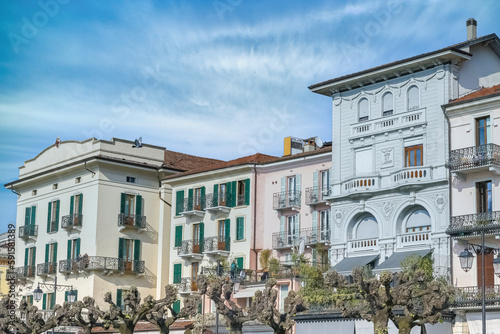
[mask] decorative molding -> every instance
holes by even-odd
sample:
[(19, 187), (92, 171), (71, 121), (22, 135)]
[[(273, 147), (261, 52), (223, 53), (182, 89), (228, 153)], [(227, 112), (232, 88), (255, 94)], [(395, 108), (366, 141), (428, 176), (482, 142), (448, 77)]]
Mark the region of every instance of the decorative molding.
[(438, 210), (439, 214), (443, 213), (444, 207), (445, 209), (447, 202), (448, 204), (448, 197), (446, 193), (440, 193), (438, 194), (434, 194), (426, 196), (429, 200), (430, 199), (436, 208)]
[(387, 222), (389, 220), (390, 216), (393, 211), (395, 206), (395, 202), (383, 201), (385, 202), (379, 203), (381, 210), (381, 211), (383, 215)]
[(338, 228), (339, 227), (340, 227), (341, 222), (344, 217), (344, 212), (342, 210), (338, 209), (336, 209), (334, 213), (333, 217)]

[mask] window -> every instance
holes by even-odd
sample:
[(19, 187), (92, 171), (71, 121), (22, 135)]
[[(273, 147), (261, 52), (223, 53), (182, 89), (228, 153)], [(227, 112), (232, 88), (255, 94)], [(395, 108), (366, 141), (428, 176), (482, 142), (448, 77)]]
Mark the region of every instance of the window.
[(223, 220), (219, 220), (218, 223), (218, 250), (224, 250), (229, 251), (230, 249), (230, 219), (227, 219)]
[(180, 247), (182, 246), (183, 230), (183, 226), (181, 225), (179, 225), (175, 227), (175, 236), (174, 247)]
[(406, 167), (422, 166), (423, 164), (423, 145), (413, 145), (415, 146), (406, 147), (405, 150), (405, 159)]
[(431, 225), (431, 221), (429, 213), (426, 210), (420, 209), (412, 212), (408, 217), (406, 224), (406, 233), (415, 233), (429, 231)]
[(37, 190), (35, 189), (36, 190), (32, 190), (32, 196), (36, 196), (37, 194)]
[(58, 183), (54, 183), (56, 184), (53, 184), (52, 188), (53, 190), (57, 190), (58, 188)]
[(117, 294), (116, 305), (125, 311), (130, 311), (130, 307), (129, 305), (125, 305), (123, 304), (123, 300), (126, 295), (126, 294), (130, 293), (130, 290), (122, 289), (117, 289)]
[(204, 239), (204, 223), (200, 223), (198, 224), (194, 224), (193, 227), (193, 253), (198, 254), (199, 254), (203, 253)]
[(478, 146), (485, 145), (492, 142), (491, 141), (490, 119), (490, 117), (485, 117), (477, 119), (476, 120), (476, 145)]
[(72, 239), (68, 240), (67, 257), (67, 259), (75, 259), (79, 258), (80, 254), (80, 238), (76, 239)]
[(492, 181), (484, 181), (476, 183), (477, 203), (477, 213), (483, 213), (492, 211)]
[(25, 226), (33, 226), (34, 228), (36, 217), (36, 206), (31, 206), (33, 207), (26, 207), (25, 212)]
[(176, 263), (178, 264), (174, 264), (173, 277), (173, 282), (174, 284), (178, 284), (181, 283), (182, 273), (182, 264), (180, 263)]
[(237, 181), (237, 206), (244, 205), (249, 205), (249, 199), (250, 183), (250, 179), (247, 179), (243, 180)]
[(146, 228), (146, 223), (145, 218), (143, 215), (143, 200), (141, 195), (135, 195), (123, 193), (121, 195), (119, 222), (119, 226), (126, 226)]
[(329, 212), (331, 211), (327, 210), (325, 210), (320, 212), (320, 227), (319, 225), (320, 231), (320, 240), (323, 241), (329, 241), (330, 227)]
[(382, 115), (384, 116), (388, 116), (393, 114), (393, 94), (389, 92), (388, 92), (382, 96)]
[(48, 208), (47, 229), (47, 233), (53, 233), (58, 231), (59, 211), (60, 206), (60, 202), (58, 199), (57, 201), (49, 202), (48, 204)]
[(187, 207), (185, 207), (183, 211), (189, 211), (198, 210), (200, 211), (205, 209), (205, 187), (201, 187), (199, 188), (193, 189), (189, 189), (188, 192), (188, 198)]
[(279, 308), (280, 312), (283, 312), (285, 303), (285, 298), (289, 297), (288, 296), (289, 290), (289, 286), (287, 285), (280, 285), (279, 288), (280, 295), (279, 304)]
[(294, 244), (294, 240), (298, 231), (296, 231), (296, 215), (292, 216), (288, 216), (287, 219), (287, 241), (288, 245), (290, 245)]
[(55, 304), (55, 294), (53, 293), (45, 293), (47, 294), (43, 294), (42, 305), (42, 309), (45, 310), (51, 310), (54, 308)]
[(296, 176), (291, 176), (287, 178), (287, 190), (290, 200), (292, 200), (295, 198), (296, 192)]
[(196, 283), (196, 280), (198, 275), (199, 267), (199, 263), (197, 262), (193, 262), (191, 266), (191, 291), (198, 291)]
[(373, 170), (373, 151), (371, 147), (366, 149), (365, 148), (356, 150), (355, 153), (355, 161), (356, 175), (363, 175), (372, 174)]
[(221, 184), (217, 187), (219, 187), (219, 198), (218, 205), (221, 206), (226, 206), (226, 199), (227, 195), (226, 184)]
[(195, 189), (194, 190), (194, 210), (202, 210), (202, 188), (197, 188)]
[(321, 188), (321, 192), (322, 198), (329, 195), (329, 170), (323, 170), (325, 171), (321, 171), (320, 175), (321, 181), (320, 179)]
[(51, 244), (46, 244), (45, 253), (45, 266), (46, 264), (45, 270), (46, 268), (45, 273), (49, 274), (53, 274), (56, 273), (57, 265), (57, 243), (49, 243)]
[(75, 180), (75, 184), (79, 184), (81, 181), (81, 177), (76, 177)]
[(126, 182), (131, 183), (136, 183), (136, 179), (135, 177), (127, 176), (126, 178)]
[(364, 98), (360, 100), (358, 104), (358, 121), (361, 122), (369, 120), (369, 103), (368, 99)]
[(36, 255), (36, 247), (29, 247), (31, 248), (26, 248), (25, 251), (24, 271), (23, 273), (25, 277), (33, 277), (35, 273)]
[(33, 295), (28, 295), (30, 296), (25, 296), (25, 299), (28, 305), (33, 305)]
[(118, 259), (119, 257), (118, 266), (119, 270), (131, 272), (138, 272), (141, 268), (140, 269), (141, 249), (141, 241), (132, 239), (119, 238), (119, 250)]
[(244, 217), (237, 217), (236, 220), (236, 240), (243, 240), (244, 238)]
[(408, 89), (407, 94), (407, 98), (408, 108), (406, 109), (411, 110), (418, 109), (419, 107), (419, 90), (417, 86), (412, 86)]
[(378, 238), (379, 234), (379, 229), (378, 224), (376, 220), (373, 216), (369, 216), (359, 221), (356, 228), (355, 237), (357, 239), (369, 239)]

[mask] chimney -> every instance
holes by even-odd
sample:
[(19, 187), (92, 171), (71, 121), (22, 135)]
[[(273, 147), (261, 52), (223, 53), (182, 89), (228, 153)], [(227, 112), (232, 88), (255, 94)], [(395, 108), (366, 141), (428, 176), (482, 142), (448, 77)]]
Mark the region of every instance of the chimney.
[(469, 40), (469, 41), (477, 38), (477, 22), (474, 18), (470, 18), (466, 21), (467, 31), (467, 40)]

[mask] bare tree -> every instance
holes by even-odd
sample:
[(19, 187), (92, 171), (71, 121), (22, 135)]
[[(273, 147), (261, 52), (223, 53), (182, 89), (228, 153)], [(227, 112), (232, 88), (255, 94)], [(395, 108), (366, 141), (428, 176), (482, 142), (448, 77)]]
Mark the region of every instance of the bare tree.
[(258, 320), (266, 324), (272, 328), (275, 334), (284, 334), (289, 333), (295, 323), (292, 316), (299, 312), (308, 310), (302, 297), (294, 291), (290, 291), (287, 297), (285, 298), (284, 313), (280, 312), (277, 307), (278, 291), (275, 287), (277, 282), (273, 277), (267, 281), (265, 290), (256, 292), (253, 301), (254, 305), (254, 309), (259, 310), (257, 320)]
[(82, 328), (84, 334), (91, 334), (92, 328), (98, 325), (99, 319), (103, 317), (104, 313), (95, 303), (94, 298), (86, 296), (82, 301), (77, 301), (72, 304), (65, 303), (64, 308), (68, 310), (65, 317), (62, 321), (62, 325), (76, 326)]
[(197, 285), (199, 290), (202, 295), (207, 295), (214, 302), (219, 314), (223, 316), (226, 321), (227, 325), (230, 329), (230, 334), (241, 334), (243, 325), (245, 322), (255, 320), (258, 313), (254, 307), (254, 302), (246, 311), (236, 305), (231, 299), (231, 295), (234, 283), (232, 281), (222, 277), (213, 277), (209, 279), (206, 275), (199, 275), (197, 278)]

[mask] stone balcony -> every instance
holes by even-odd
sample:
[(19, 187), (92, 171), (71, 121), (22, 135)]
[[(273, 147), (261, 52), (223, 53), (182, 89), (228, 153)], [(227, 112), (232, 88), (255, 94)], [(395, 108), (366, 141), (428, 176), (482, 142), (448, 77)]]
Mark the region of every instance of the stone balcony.
[(347, 251), (349, 252), (366, 251), (379, 251), (378, 238), (370, 238), (368, 239), (364, 239), (352, 240), (348, 242), (348, 247)]

